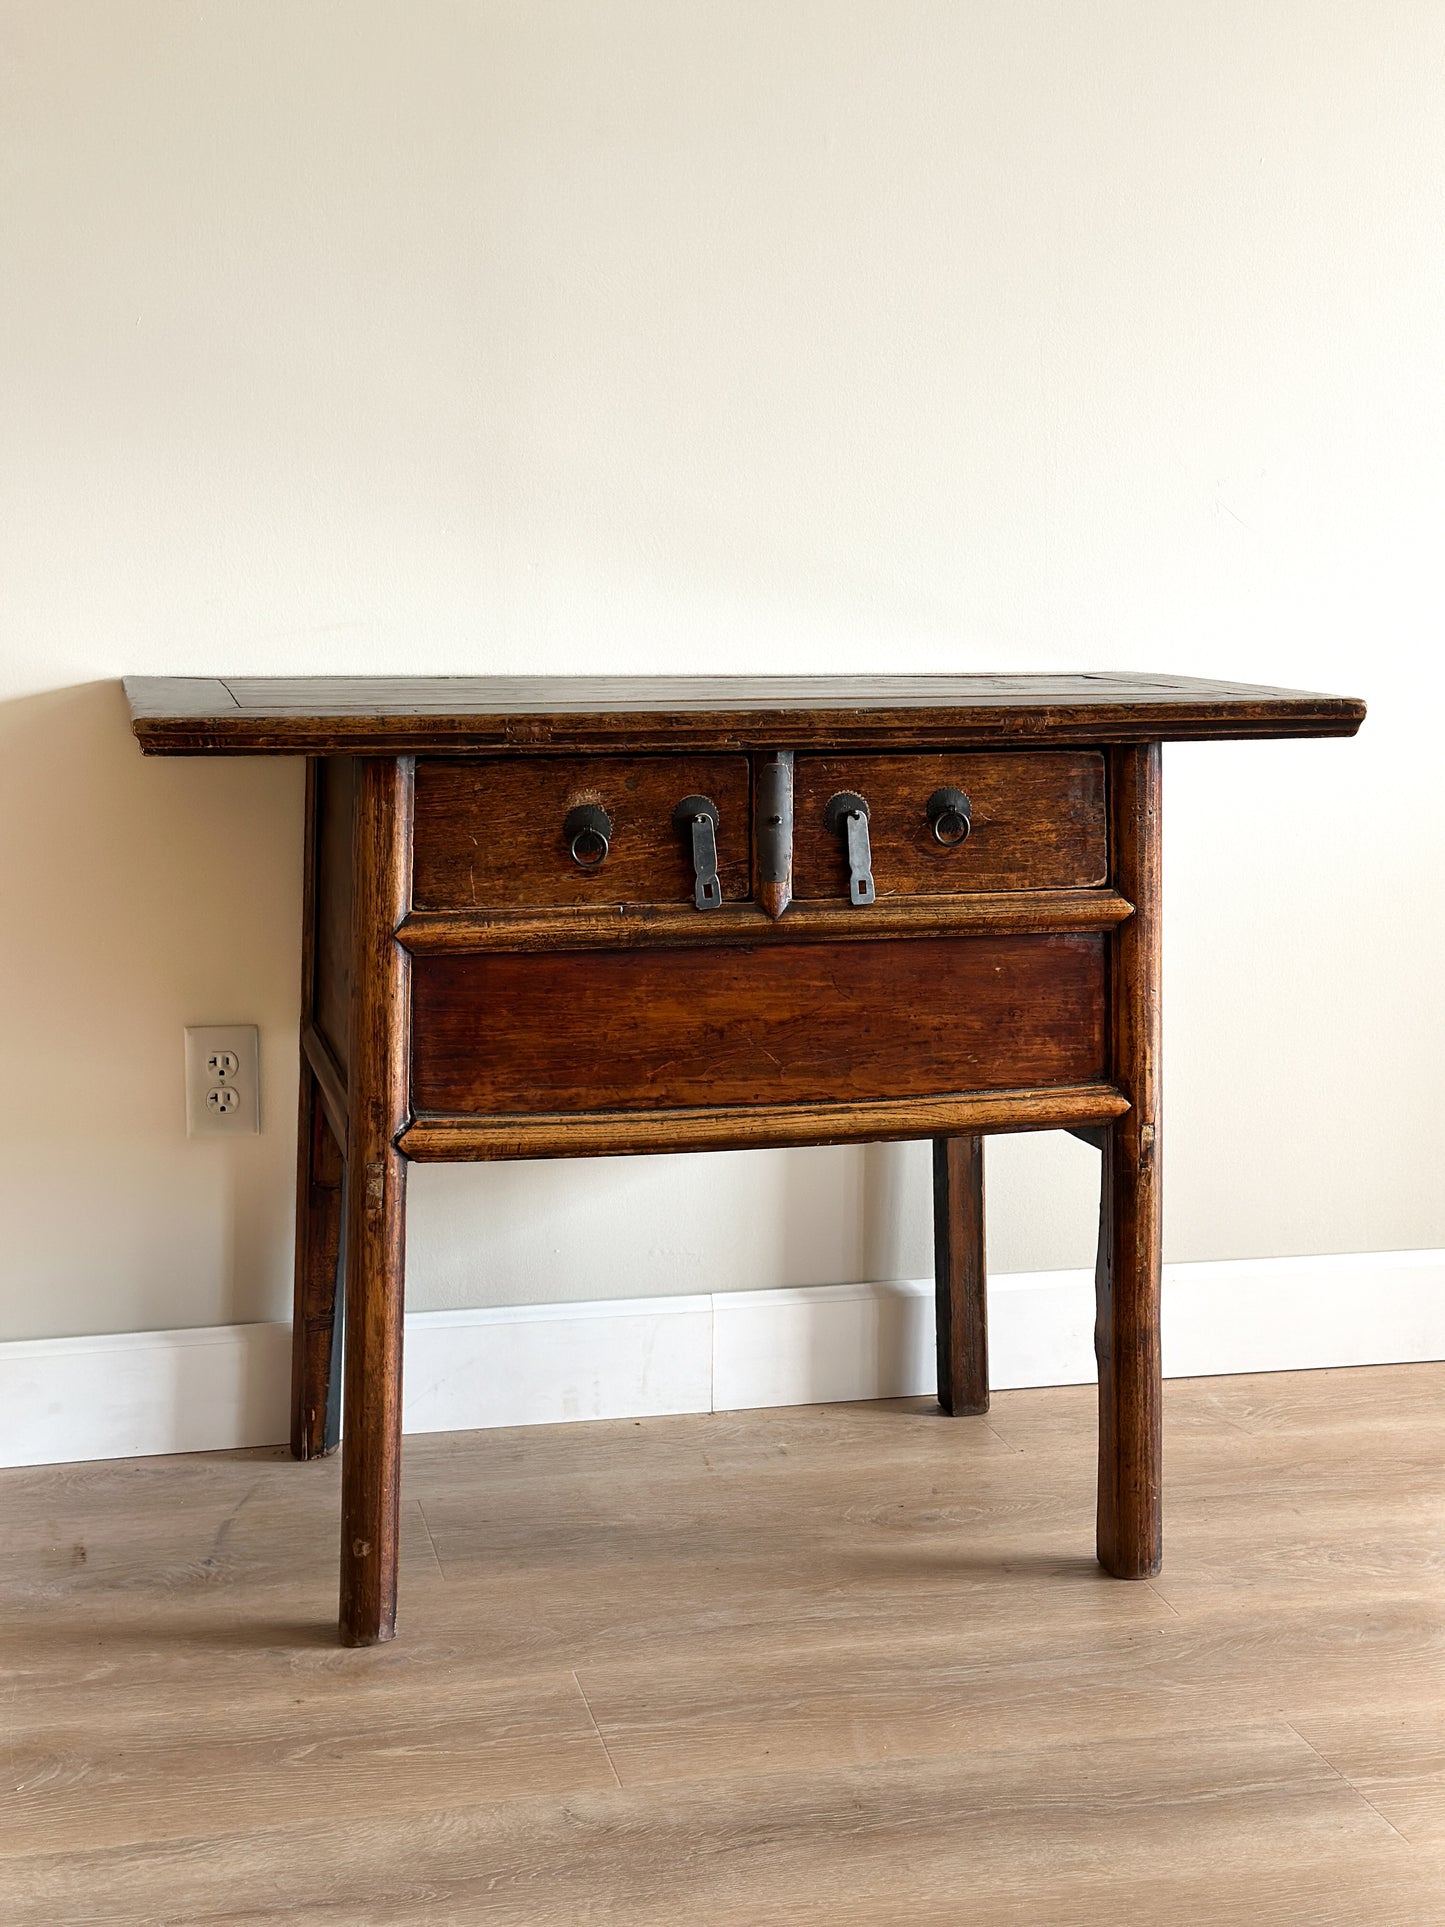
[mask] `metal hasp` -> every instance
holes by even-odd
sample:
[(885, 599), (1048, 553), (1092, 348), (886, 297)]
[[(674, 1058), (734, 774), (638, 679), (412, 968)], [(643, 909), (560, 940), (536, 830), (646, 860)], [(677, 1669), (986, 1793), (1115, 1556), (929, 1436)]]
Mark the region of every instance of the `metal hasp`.
[(828, 800), (825, 810), (825, 822), (830, 831), (845, 838), (849, 869), (850, 900), (854, 906), (865, 906), (874, 903), (876, 894), (871, 869), (871, 844), (868, 825), (870, 805), (858, 792), (838, 792)]
[(562, 834), (568, 845), (572, 860), (582, 869), (596, 869), (607, 860), (613, 828), (612, 820), (607, 811), (598, 805), (583, 804), (569, 810), (562, 827)]
[(965, 841), (971, 830), (971, 801), (965, 792), (951, 788), (940, 788), (928, 798), (927, 813), (935, 840), (944, 847), (953, 847)]
[(793, 751), (776, 751), (758, 764), (755, 796), (758, 895), (761, 907), (773, 919), (780, 917), (791, 901), (793, 860)]
[(722, 901), (722, 888), (718, 874), (716, 834), (720, 819), (717, 807), (709, 797), (698, 795), (685, 798), (678, 804), (673, 817), (674, 825), (679, 831), (690, 836), (691, 854), (695, 877), (695, 906), (700, 911), (720, 908)]

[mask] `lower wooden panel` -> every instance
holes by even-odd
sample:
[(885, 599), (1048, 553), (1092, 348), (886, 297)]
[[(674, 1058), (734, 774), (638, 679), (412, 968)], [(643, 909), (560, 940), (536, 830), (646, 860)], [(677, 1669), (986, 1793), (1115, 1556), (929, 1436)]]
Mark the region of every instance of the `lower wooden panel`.
[(542, 1114), (486, 1117), (421, 1113), (401, 1136), (397, 1148), (415, 1161), (490, 1161), (782, 1147), (900, 1140), (944, 1134), (999, 1134), (1026, 1130), (1099, 1127), (1128, 1111), (1128, 1103), (1114, 1087), (1102, 1082), (1037, 1090), (949, 1093), (925, 1097), (856, 1103), (634, 1112)]
[(849, 1102), (1096, 1082), (1105, 1077), (1105, 938), (1093, 934), (961, 937), (690, 951), (637, 950), (420, 956), (413, 968), (413, 1105), (416, 1112), (490, 1114), (655, 1110)]

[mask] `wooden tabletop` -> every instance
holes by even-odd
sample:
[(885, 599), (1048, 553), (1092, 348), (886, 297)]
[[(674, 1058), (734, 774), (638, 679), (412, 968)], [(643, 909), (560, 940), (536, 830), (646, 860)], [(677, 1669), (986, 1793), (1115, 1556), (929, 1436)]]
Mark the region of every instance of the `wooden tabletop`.
[(1091, 743), (1355, 734), (1366, 712), (1361, 700), (1331, 695), (1186, 677), (1104, 673), (1077, 674), (848, 677), (365, 677), (239, 678), (130, 677), (124, 680), (135, 734), (147, 754), (407, 754), (519, 749), (656, 750), (702, 744), (753, 749), (860, 744), (910, 746), (1032, 742)]

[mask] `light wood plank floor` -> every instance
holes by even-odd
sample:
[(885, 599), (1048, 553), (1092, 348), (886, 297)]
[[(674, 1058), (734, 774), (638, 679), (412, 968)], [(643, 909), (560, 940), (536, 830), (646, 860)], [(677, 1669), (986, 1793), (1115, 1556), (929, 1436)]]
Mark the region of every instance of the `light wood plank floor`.
[(393, 1647), (346, 1653), (332, 1643), (339, 1468), (256, 1452), (0, 1473), (0, 1923), (115, 1923), (533, 1923), (729, 1927), (742, 1923), (1223, 1923), (1434, 1927), (1445, 1921), (1445, 1366), (1171, 1383), (1166, 1389), (1166, 1569), (1153, 1585), (1109, 1582), (1092, 1565), (1093, 1392), (1084, 1388), (1000, 1394), (987, 1420), (946, 1420), (922, 1401), (456, 1435), (407, 1442), (402, 1635)]

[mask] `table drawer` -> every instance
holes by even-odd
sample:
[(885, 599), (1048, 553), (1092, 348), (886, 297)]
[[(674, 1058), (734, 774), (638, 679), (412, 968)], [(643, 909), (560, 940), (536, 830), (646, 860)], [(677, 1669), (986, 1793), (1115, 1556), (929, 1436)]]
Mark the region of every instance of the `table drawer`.
[[(745, 755), (559, 758), (532, 756), (478, 760), (423, 759), (416, 768), (413, 900), (418, 909), (495, 909), (623, 903), (692, 903), (695, 884), (689, 842), (673, 825), (673, 810), (685, 796), (705, 794), (718, 806), (718, 871), (725, 901), (749, 896), (749, 768)], [(600, 803), (613, 823), (607, 860), (593, 870), (574, 863), (562, 828), (572, 807)]]
[(620, 1111), (856, 1100), (1083, 1083), (1105, 1075), (1104, 938), (1073, 935), (791, 944), (754, 949), (432, 954), (413, 959), (413, 1106), (419, 1112), (490, 1114)]
[[(868, 800), (874, 883), (878, 896), (1065, 889), (1101, 885), (1108, 879), (1104, 758), (1098, 751), (1085, 751), (968, 754), (798, 755), (795, 769), (794, 896), (797, 900), (848, 898), (848, 871), (843, 840), (824, 822), (827, 800), (840, 791), (856, 791)], [(927, 808), (930, 797), (944, 787), (964, 791), (972, 805), (972, 832), (959, 844), (946, 848), (935, 839)]]

